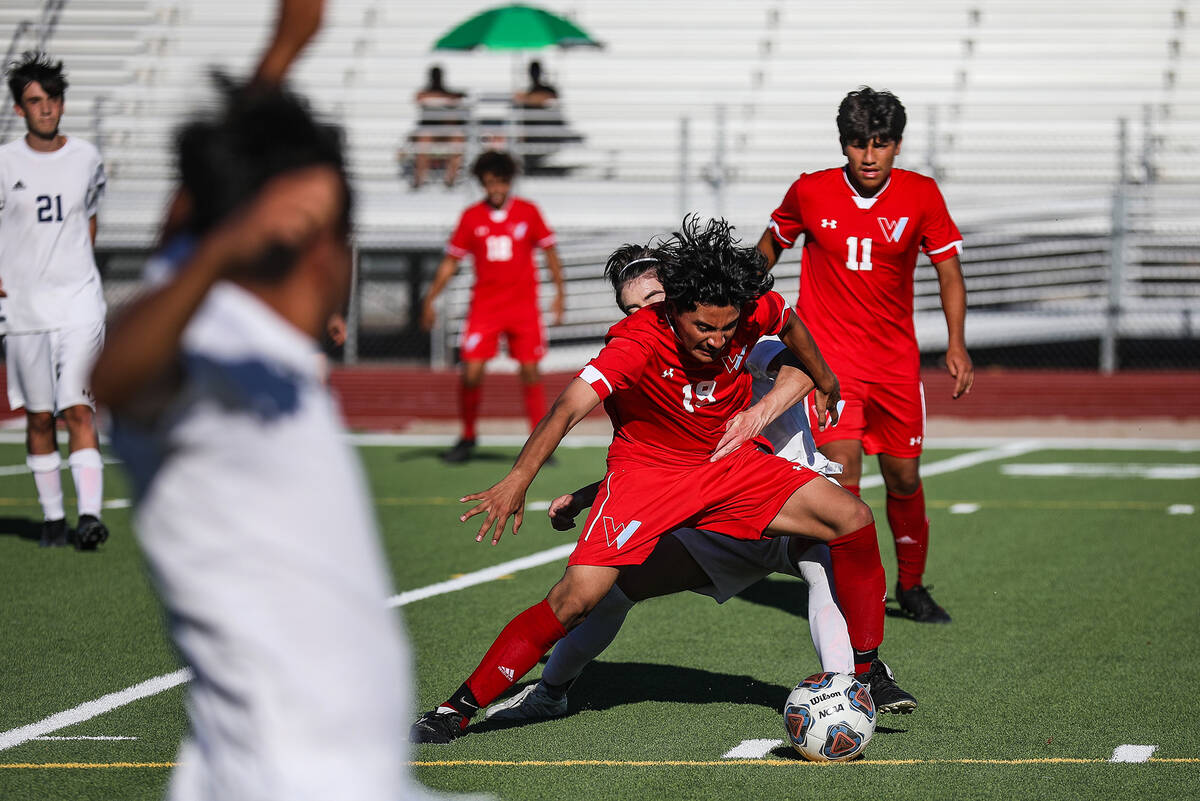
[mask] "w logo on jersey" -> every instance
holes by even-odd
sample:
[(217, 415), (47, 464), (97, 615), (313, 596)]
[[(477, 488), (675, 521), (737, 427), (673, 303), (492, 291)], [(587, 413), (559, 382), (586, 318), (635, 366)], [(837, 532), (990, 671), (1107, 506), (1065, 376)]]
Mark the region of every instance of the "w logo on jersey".
[(877, 218), (884, 236), (885, 240), (898, 243), (902, 237), (908, 221), (909, 217), (902, 217), (895, 221), (882, 217)]
[(610, 516), (603, 516), (603, 522), (605, 531), (606, 543), (609, 547), (615, 543), (619, 550), (640, 527), (641, 521), (634, 520), (627, 523), (616, 523)]
[(732, 373), (736, 372), (739, 368), (744, 358), (745, 347), (741, 347), (736, 353), (732, 352), (724, 357), (723, 359), (727, 372)]

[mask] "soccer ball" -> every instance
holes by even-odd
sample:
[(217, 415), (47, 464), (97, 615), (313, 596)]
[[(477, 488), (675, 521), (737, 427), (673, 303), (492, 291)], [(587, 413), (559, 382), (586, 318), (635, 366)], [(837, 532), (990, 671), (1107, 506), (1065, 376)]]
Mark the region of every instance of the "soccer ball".
[(784, 725), (790, 742), (796, 751), (809, 761), (841, 761), (851, 759), (862, 752), (873, 735), (876, 725), (876, 710), (867, 687), (847, 674), (826, 672), (813, 675), (801, 681), (789, 695), (784, 707)]

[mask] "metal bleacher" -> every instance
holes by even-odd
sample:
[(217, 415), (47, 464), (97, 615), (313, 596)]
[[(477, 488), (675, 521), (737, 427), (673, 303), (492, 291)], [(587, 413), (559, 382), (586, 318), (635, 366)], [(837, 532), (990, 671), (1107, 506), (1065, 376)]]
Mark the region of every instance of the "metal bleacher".
[[(988, 344), (1092, 338), (1105, 329), (1196, 338), (1200, 317), (1200, 24), (1200, 10), (1186, 0), (1052, 4), (1030, 0), (852, 0), (826, 5), (786, 0), (662, 0), (567, 0), (551, 9), (570, 17), (606, 44), (605, 49), (519, 53), (431, 53), (430, 46), (450, 26), (491, 4), (470, 0), (415, 4), (370, 0), (328, 0), (324, 28), (294, 69), (293, 82), (325, 116), (345, 126), (359, 201), (358, 239), (370, 265), (359, 284), (361, 321), (366, 327), (409, 316), (413, 291), (401, 289), (403, 269), (387, 266), (390, 252), (424, 253), (417, 269), (428, 270), (457, 213), (478, 194), (470, 182), (410, 191), (401, 180), (397, 155), (417, 117), (412, 98), (433, 62), (443, 65), (448, 85), (480, 98), (521, 88), (527, 60), (537, 57), (561, 92), (564, 116), (584, 138), (552, 155), (563, 176), (524, 178), (519, 191), (537, 200), (560, 235), (570, 281), (568, 324), (551, 331), (552, 350), (574, 358), (611, 321), (611, 296), (595, 277), (611, 245), (671, 229), (686, 210), (729, 217), (752, 241), (795, 174), (840, 163), (833, 113), (844, 92), (863, 84), (894, 90), (906, 104), (910, 120), (899, 165), (936, 175), (966, 237), (970, 342)], [(149, 246), (172, 182), (171, 143), (176, 126), (212, 101), (205, 72), (213, 65), (244, 75), (265, 41), (275, 9), (273, 0), (66, 0), (46, 47), (67, 62), (71, 81), (64, 128), (99, 142), (108, 164), (111, 188), (101, 216), (101, 249), (135, 251)], [(944, 338), (933, 273), (927, 266), (917, 272), (917, 326), (925, 347), (936, 349)], [(33, 45), (46, 0), (8, 0), (0, 9), (0, 31), (31, 21), (16, 50)], [(448, 353), (467, 295), (465, 276), (447, 292), (445, 324), (433, 352)], [(792, 293), (798, 266), (792, 253), (779, 268), (781, 287)], [(1111, 309), (1114, 286), (1120, 292), (1117, 319)]]

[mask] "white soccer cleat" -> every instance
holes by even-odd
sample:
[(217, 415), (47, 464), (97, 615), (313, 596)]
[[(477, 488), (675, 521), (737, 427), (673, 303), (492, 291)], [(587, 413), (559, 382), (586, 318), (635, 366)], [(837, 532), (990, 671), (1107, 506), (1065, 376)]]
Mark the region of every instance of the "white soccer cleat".
[(540, 681), (527, 687), (514, 696), (487, 709), (484, 716), (484, 720), (535, 720), (561, 717), (567, 713), (567, 699), (565, 694), (559, 698), (553, 698)]

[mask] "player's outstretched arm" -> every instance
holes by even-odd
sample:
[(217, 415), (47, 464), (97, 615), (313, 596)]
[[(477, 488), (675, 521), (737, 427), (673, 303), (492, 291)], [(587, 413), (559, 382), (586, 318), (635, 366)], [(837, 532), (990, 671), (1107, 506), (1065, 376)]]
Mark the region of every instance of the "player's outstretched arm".
[(840, 399), (840, 382), (827, 363), (808, 329), (793, 311), (789, 311), (788, 316), (779, 335), (780, 339), (800, 361), (805, 371), (810, 375), (816, 386), (815, 399), (818, 424), (818, 429), (823, 431), (827, 426), (836, 424), (838, 420), (837, 404)]
[(190, 259), (175, 275), (171, 281), (141, 296), (124, 311), (107, 332), (105, 344), (92, 370), (91, 383), (96, 402), (120, 411), (137, 399), (141, 392), (164, 376), (176, 364), (182, 333), (213, 284), (241, 265), (253, 260), (274, 245), (297, 249), (324, 228), (333, 224), (342, 207), (342, 186), (336, 171), (328, 167), (310, 167), (283, 174), (271, 180), (248, 206), (237, 211), (203, 238)]
[(555, 530), (565, 531), (575, 527), (575, 519), (582, 510), (589, 507), (593, 504), (601, 483), (597, 481), (572, 493), (558, 497), (551, 502), (548, 511), (552, 526)]
[(283, 81), (290, 66), (303, 48), (320, 27), (325, 0), (280, 0), (273, 38), (261, 58), (253, 80), (256, 84), (277, 85)]
[(558, 397), (549, 411), (535, 427), (511, 470), (501, 481), (484, 491), (465, 495), (459, 502), (480, 502), (460, 517), (460, 521), (465, 522), (471, 517), (482, 514), (485, 518), (477, 533), (476, 541), (481, 542), (494, 525), (492, 544), (498, 544), (509, 518), (513, 518), (513, 534), (518, 533), (523, 519), (526, 492), (537, 473), (567, 433), (600, 403), (599, 394), (587, 383), (577, 376)]
[(420, 324), (424, 331), (431, 331), (436, 321), (436, 311), (434, 302), (458, 270), (459, 259), (447, 254), (443, 258), (438, 267), (430, 287), (423, 302), (422, 307)]
[(790, 364), (783, 364), (779, 369), (773, 386), (759, 401), (729, 420), (725, 432), (709, 461), (715, 461), (733, 452), (747, 441), (756, 437), (771, 423), (792, 406), (801, 401), (816, 385), (804, 369)]
[(971, 390), (974, 378), (973, 363), (966, 349), (965, 340), (966, 289), (960, 261), (956, 255), (934, 264), (938, 276), (940, 297), (948, 330), (948, 344), (946, 359), (948, 371), (955, 380), (953, 398), (957, 399)]

